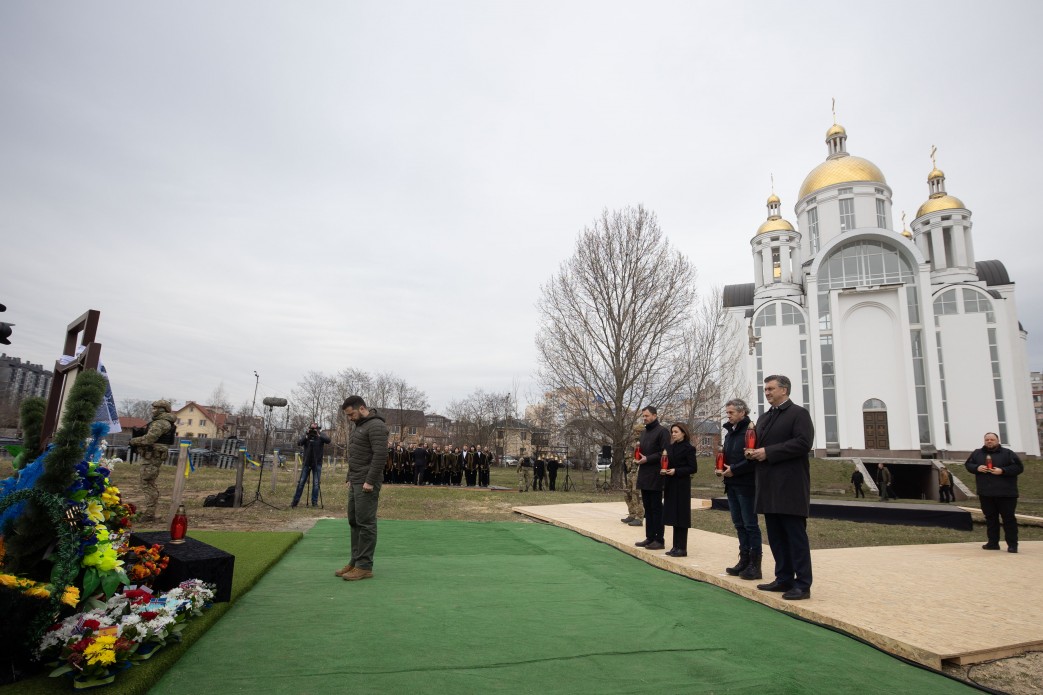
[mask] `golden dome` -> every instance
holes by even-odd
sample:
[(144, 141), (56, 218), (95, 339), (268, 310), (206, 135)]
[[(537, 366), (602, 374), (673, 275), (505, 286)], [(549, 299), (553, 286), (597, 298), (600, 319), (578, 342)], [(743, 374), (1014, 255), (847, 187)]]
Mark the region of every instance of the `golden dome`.
[(765, 221), (758, 229), (756, 234), (786, 231), (791, 232), (795, 231), (794, 227), (787, 221), (779, 217), (773, 217)]
[(943, 210), (956, 209), (965, 209), (964, 203), (958, 198), (946, 194), (935, 198), (933, 197), (927, 200), (918, 210), (916, 214), (917, 218), (929, 213)]
[(935, 180), (935, 179), (944, 178), (944, 173), (940, 170), (935, 167), (929, 174), (928, 181)]
[(827, 140), (835, 135), (846, 135), (846, 131), (841, 125), (834, 123), (828, 130), (826, 134), (826, 138)]
[(780, 204), (780, 199), (774, 192), (767, 199), (767, 205), (776, 204)]
[(901, 233), (902, 236), (906, 238), (911, 240), (913, 237), (912, 233), (908, 230), (904, 229)]
[(887, 184), (882, 172), (875, 164), (861, 157), (849, 155), (832, 159), (828, 159), (813, 169), (806, 177), (799, 191), (798, 198), (802, 199), (809, 194), (834, 184), (867, 181)]

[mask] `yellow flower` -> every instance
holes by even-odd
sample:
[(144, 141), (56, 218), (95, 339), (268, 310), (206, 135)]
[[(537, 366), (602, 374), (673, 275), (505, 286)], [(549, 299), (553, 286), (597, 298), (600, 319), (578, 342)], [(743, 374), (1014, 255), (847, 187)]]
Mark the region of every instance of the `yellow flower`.
[(112, 636), (99, 636), (84, 650), (84, 654), (87, 659), (89, 665), (99, 664), (106, 665), (114, 663), (115, 659), (115, 653), (112, 647), (115, 644), (116, 638)]
[(13, 575), (9, 574), (0, 574), (0, 587), (7, 588), (16, 588), (18, 578)]
[(44, 586), (38, 585), (24, 591), (25, 595), (35, 598), (41, 598), (45, 599), (50, 597), (50, 591)]
[(98, 569), (103, 572), (110, 571), (123, 566), (124, 561), (118, 559), (115, 551), (110, 548), (108, 550), (101, 553), (101, 558), (98, 564)]
[(87, 503), (86, 512), (88, 518), (96, 523), (104, 522), (103, 509), (102, 504), (94, 500)]
[(81, 563), (84, 567), (97, 566), (101, 561), (101, 553), (98, 551), (96, 551), (84, 556)]
[(61, 602), (71, 607), (75, 607), (79, 603), (80, 597), (80, 591), (78, 587), (70, 585), (65, 590), (62, 597)]

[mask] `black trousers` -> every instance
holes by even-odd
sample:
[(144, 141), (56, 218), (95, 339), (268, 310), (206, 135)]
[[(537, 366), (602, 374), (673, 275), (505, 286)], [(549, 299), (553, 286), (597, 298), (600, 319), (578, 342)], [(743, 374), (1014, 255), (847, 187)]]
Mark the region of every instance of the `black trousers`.
[(865, 498), (865, 493), (861, 484), (855, 485), (855, 493), (856, 499), (859, 497)]
[(548, 471), (549, 490), (554, 491), (556, 490), (556, 484), (557, 471)]
[(1008, 546), (1016, 547), (1018, 543), (1018, 529), (1015, 514), (1017, 497), (1004, 497), (980, 496), (981, 509), (985, 517), (988, 544), (998, 545), (999, 541), (1000, 521), (1002, 519), (1004, 538)]
[(764, 513), (764, 517), (769, 543), (775, 562), (775, 578), (780, 584), (788, 585), (801, 590), (810, 589), (812, 582), (812, 570), (809, 541), (806, 529), (807, 517), (785, 514)]
[(664, 523), (663, 492), (659, 490), (641, 490), (642, 500), (645, 512), (646, 530), (646, 539), (664, 543)]
[(673, 526), (673, 547), (679, 550), (687, 551), (687, 540), (689, 527), (685, 526)]
[(465, 476), (466, 486), (472, 487), (476, 485), (477, 475), (477, 471), (470, 471), (465, 469), (464, 474)]

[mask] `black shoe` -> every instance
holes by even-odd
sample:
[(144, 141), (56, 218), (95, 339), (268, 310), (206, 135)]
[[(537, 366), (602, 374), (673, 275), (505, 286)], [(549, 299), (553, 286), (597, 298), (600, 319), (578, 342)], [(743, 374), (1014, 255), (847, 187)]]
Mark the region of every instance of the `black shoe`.
[(997, 544), (987, 543), (983, 545), (982, 544), (982, 549), (989, 550), (1000, 550), (1000, 546)]
[(665, 554), (672, 557), (687, 557), (687, 553), (686, 550), (673, 549), (665, 553)]
[(811, 598), (811, 594), (810, 589), (802, 590), (797, 588), (793, 588), (783, 593), (782, 598), (785, 600), (803, 600)]
[(791, 584), (783, 583), (777, 580), (775, 580), (769, 583), (757, 585), (757, 589), (766, 591), (777, 592), (787, 592), (791, 590), (792, 586)]
[(1007, 549), (1008, 553), (1017, 553), (1018, 551), (1018, 546), (1016, 545), (1009, 545)]
[(640, 519), (633, 519), (632, 521), (628, 522), (628, 525), (634, 527), (639, 527), (644, 526), (644, 522)]
[(640, 547), (646, 547), (653, 543), (653, 539), (648, 539), (646, 538), (645, 540), (639, 541), (635, 543), (635, 546)]
[(738, 562), (734, 566), (726, 568), (726, 573), (731, 576), (739, 576), (746, 568), (750, 561), (750, 552), (740, 552)]
[(653, 542), (649, 543), (644, 546), (646, 550), (661, 550), (665, 548), (665, 546), (662, 542), (658, 541)]
[(628, 516), (620, 520), (623, 524), (628, 524), (635, 519), (634, 518), (630, 516)]
[(761, 569), (762, 557), (761, 555), (751, 555), (749, 562), (742, 572), (738, 575), (740, 579), (747, 580), (757, 580), (762, 578), (762, 573)]

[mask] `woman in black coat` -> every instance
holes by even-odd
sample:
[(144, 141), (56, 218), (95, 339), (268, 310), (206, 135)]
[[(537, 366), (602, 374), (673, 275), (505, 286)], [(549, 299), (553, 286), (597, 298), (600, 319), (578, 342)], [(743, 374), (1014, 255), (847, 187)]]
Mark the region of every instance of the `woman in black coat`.
[(664, 479), (664, 525), (673, 526), (673, 547), (665, 555), (676, 557), (687, 557), (687, 541), (688, 531), (691, 526), (691, 477), (697, 470), (696, 452), (690, 441), (690, 433), (684, 423), (674, 423), (670, 429), (671, 442), (668, 449), (669, 468), (659, 471)]

